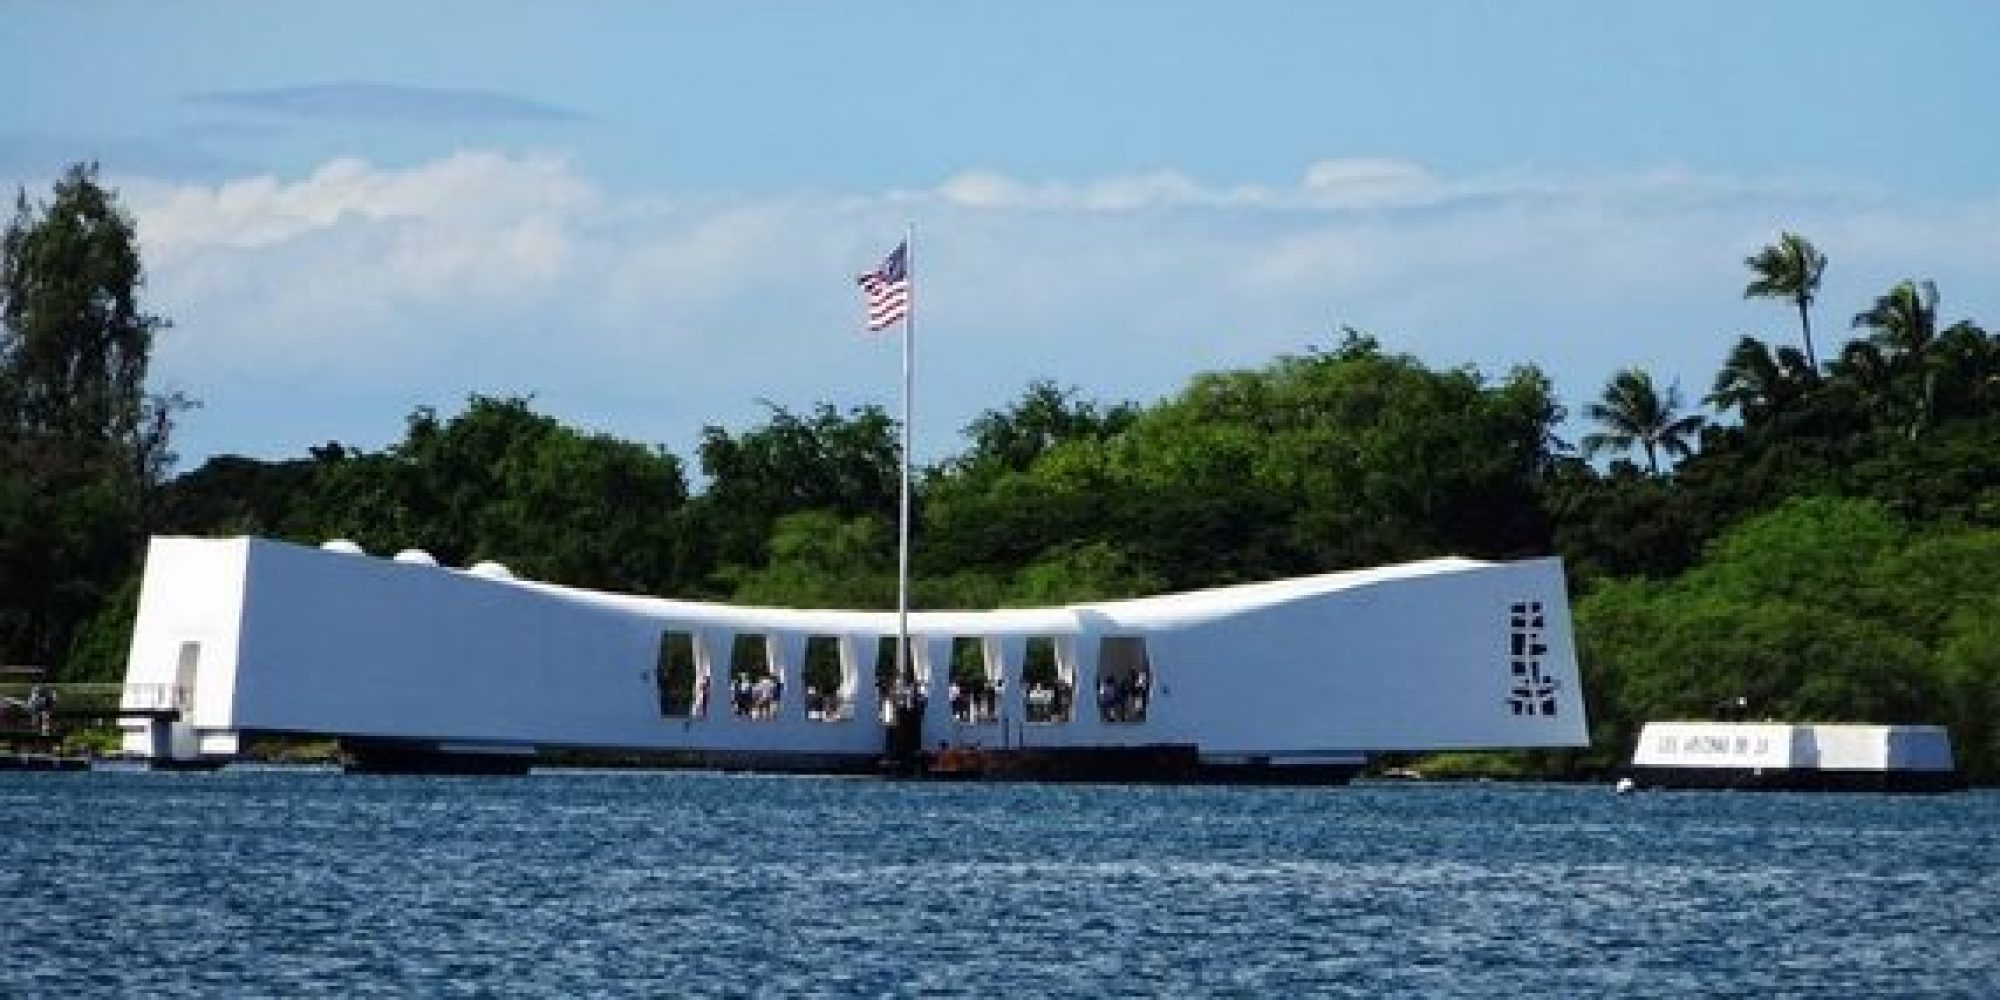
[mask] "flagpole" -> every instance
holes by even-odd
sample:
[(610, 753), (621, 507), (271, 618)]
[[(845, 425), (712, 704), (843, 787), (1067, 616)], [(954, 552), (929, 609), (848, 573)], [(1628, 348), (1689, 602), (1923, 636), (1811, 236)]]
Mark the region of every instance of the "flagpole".
[(898, 675), (913, 699), (921, 689), (914, 681), (914, 664), (908, 662), (910, 653), (908, 623), (909, 605), (912, 409), (914, 322), (914, 222), (906, 223), (905, 256), (905, 278), (909, 300), (904, 312), (902, 355), (901, 451), (898, 526), (898, 629), (897, 652)]

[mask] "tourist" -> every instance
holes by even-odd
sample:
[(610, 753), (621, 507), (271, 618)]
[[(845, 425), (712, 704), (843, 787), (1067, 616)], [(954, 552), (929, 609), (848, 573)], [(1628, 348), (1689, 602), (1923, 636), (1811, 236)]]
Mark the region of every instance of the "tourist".
[(753, 717), (759, 719), (768, 719), (774, 714), (776, 697), (775, 681), (768, 674), (757, 679), (752, 687), (753, 695)]
[(44, 683), (37, 683), (32, 687), (26, 705), (33, 724), (44, 737), (50, 735), (53, 728), (52, 718), (56, 700), (53, 689)]
[(1028, 722), (1047, 722), (1052, 720), (1054, 703), (1054, 690), (1038, 683), (1031, 685), (1027, 695), (1027, 706)]

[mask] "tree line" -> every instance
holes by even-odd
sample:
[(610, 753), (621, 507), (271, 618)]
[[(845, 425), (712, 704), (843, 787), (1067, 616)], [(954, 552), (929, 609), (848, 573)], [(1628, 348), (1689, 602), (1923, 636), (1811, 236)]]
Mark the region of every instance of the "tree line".
[[(1522, 755), (1526, 767), (1557, 776), (1623, 761), (1641, 721), (1732, 712), (1795, 720), (1949, 723), (1964, 766), (1981, 780), (2000, 776), (2000, 632), (1993, 556), (1999, 547), (2000, 345), (1969, 319), (1944, 324), (1936, 288), (1914, 279), (1861, 306), (1830, 360), (1820, 362), (1811, 321), (1826, 257), (1791, 232), (1747, 260), (1746, 294), (1795, 306), (1799, 346), (1744, 336), (1723, 358), (1699, 411), (1642, 369), (1620, 371), (1582, 409), (1591, 429), (1575, 447), (1560, 437), (1568, 414), (1546, 375), (1527, 363), (1496, 377), (1469, 367), (1435, 368), (1354, 329), (1256, 368), (1196, 374), (1178, 393), (1149, 403), (1100, 401), (1043, 380), (964, 427), (962, 450), (918, 472), (914, 503), (913, 602), (918, 607), (1020, 606), (1126, 597), (1452, 554), (1492, 560), (1561, 553), (1570, 574), (1595, 739), (1589, 752)], [(692, 457), (568, 426), (524, 398), (473, 396), (458, 413), (413, 410), (401, 440), (376, 452), (333, 442), (283, 462), (221, 456), (171, 476), (173, 418), (192, 402), (145, 391), (146, 361), (166, 322), (143, 311), (131, 221), (86, 165), (66, 173), (47, 202), (21, 196), (5, 237), (0, 372), (0, 661), (55, 663), (67, 679), (120, 676), (145, 536), (156, 533), (253, 534), (311, 543), (343, 536), (381, 553), (422, 546), (448, 566), (498, 559), (522, 575), (589, 587), (768, 605), (890, 608), (894, 602), (899, 427), (880, 407), (819, 404), (804, 413), (774, 406), (749, 428), (705, 427)]]

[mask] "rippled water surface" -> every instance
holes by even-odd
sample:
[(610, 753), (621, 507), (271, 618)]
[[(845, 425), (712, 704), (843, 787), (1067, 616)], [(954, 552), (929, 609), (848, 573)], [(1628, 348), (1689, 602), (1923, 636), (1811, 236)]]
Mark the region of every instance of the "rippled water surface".
[(1617, 797), (1602, 787), (1467, 785), (1286, 789), (933, 784), (640, 772), (538, 773), (526, 778), (376, 778), (313, 771), (232, 769), (214, 774), (0, 774), (0, 996), (1241, 995), (2000, 996), (2000, 794), (1894, 797), (1671, 793)]

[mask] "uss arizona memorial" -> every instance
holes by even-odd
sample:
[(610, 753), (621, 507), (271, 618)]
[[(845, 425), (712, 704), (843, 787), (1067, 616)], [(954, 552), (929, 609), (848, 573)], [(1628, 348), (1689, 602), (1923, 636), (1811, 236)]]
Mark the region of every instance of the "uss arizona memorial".
[(517, 578), (496, 563), (452, 570), (413, 550), (381, 559), (340, 541), (315, 548), (262, 539), (157, 537), (149, 549), (125, 683), (125, 729), (126, 752), (170, 765), (230, 760), (250, 733), (329, 736), (374, 762), (528, 762), (539, 750), (600, 750), (727, 766), (871, 771), (883, 757), (887, 731), (913, 724), (926, 757), (965, 751), (1127, 755), (1127, 761), (1182, 759), (1220, 776), (1351, 775), (1371, 753), (1466, 748), (1584, 746), (1587, 731), (1562, 568), (1555, 558), (1499, 563), (1449, 558), (1163, 596), (1046, 608), (911, 613), (909, 659), (923, 697), (898, 717), (892, 700), (896, 613), (755, 608), (598, 592)]

